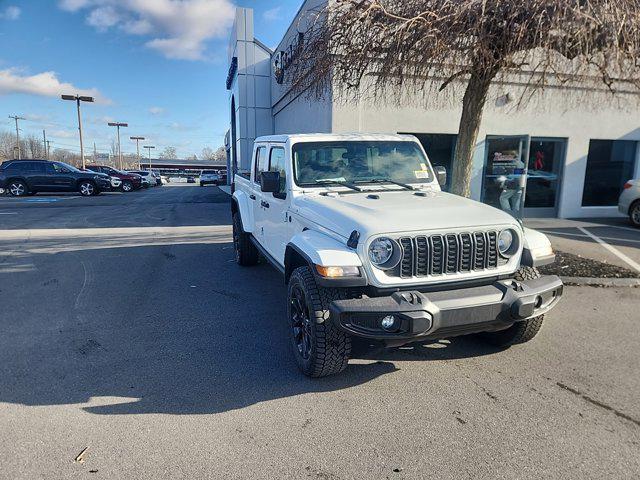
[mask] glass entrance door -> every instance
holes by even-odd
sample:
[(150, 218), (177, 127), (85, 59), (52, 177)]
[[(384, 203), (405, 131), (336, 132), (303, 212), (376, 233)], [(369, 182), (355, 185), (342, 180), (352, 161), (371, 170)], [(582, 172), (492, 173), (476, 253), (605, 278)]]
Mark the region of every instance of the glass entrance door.
[(522, 218), (524, 214), (524, 204), (527, 182), (527, 173), (529, 153), (530, 137), (526, 135), (518, 136), (488, 136), (486, 140), (486, 147), (487, 155), (485, 163), (482, 193), (483, 202), (505, 211), (517, 218)]
[(560, 195), (560, 180), (566, 153), (566, 139), (554, 138), (533, 137), (530, 142), (525, 203), (525, 217), (556, 217), (558, 203)]

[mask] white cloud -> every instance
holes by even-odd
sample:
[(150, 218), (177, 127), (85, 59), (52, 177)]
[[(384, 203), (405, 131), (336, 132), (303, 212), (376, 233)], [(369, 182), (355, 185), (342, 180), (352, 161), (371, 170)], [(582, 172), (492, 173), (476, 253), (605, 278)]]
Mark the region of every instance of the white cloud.
[(13, 6), (9, 6), (4, 9), (0, 11), (0, 19), (9, 20), (16, 20), (20, 17), (21, 13), (21, 9), (19, 7)]
[(59, 7), (70, 12), (87, 11), (87, 22), (101, 32), (115, 27), (128, 34), (152, 37), (144, 44), (149, 48), (156, 50), (169, 59), (202, 60), (207, 58), (206, 51), (206, 41), (226, 36), (235, 14), (235, 5), (229, 0), (59, 0)]
[(110, 100), (106, 98), (95, 88), (89, 89), (85, 89), (79, 88), (70, 83), (60, 81), (55, 72), (49, 71), (29, 76), (21, 74), (20, 70), (13, 68), (0, 70), (0, 95), (14, 93), (18, 93), (51, 97), (58, 97), (63, 94), (73, 94), (93, 96), (97, 103), (110, 104)]
[(67, 139), (74, 138), (78, 136), (78, 132), (75, 130), (63, 130), (59, 129), (57, 130), (53, 130), (49, 131), (49, 134), (50, 138), (58, 138)]
[(281, 19), (281, 11), (282, 7), (275, 7), (264, 12), (263, 16), (264, 20), (269, 21), (275, 21)]
[(153, 115), (159, 115), (163, 113), (164, 113), (164, 108), (156, 106), (152, 106), (154, 107), (149, 108), (149, 112)]

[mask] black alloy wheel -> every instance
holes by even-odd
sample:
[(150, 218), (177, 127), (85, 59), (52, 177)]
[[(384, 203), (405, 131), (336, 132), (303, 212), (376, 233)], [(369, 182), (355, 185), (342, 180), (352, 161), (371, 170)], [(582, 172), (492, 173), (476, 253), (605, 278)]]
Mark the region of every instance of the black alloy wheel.
[(299, 286), (295, 286), (292, 290), (290, 299), (291, 305), (291, 318), (290, 318), (294, 341), (300, 355), (304, 360), (308, 360), (312, 352), (312, 340), (311, 322), (307, 305), (304, 293)]

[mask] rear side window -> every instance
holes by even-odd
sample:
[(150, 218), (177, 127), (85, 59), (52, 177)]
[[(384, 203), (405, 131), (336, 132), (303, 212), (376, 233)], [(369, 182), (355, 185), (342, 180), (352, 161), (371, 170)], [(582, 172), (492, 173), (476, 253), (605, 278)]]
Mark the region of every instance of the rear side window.
[(254, 183), (260, 183), (260, 173), (268, 170), (268, 160), (266, 152), (266, 147), (262, 146), (257, 149), (256, 154), (255, 166), (254, 177)]
[(45, 170), (43, 162), (18, 161), (10, 163), (7, 167), (6, 171), (14, 174), (33, 173), (44, 173)]
[(285, 157), (285, 152), (284, 148), (279, 147), (275, 147), (271, 149), (270, 158), (270, 165), (269, 170), (272, 172), (280, 172), (280, 192), (282, 193), (286, 192), (286, 180)]

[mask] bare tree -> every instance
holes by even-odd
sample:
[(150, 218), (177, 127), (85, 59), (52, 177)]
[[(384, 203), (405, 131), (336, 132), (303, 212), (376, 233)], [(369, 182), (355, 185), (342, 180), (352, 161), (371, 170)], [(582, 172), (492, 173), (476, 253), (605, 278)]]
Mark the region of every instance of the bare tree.
[(631, 0), (330, 0), (326, 7), (305, 20), (302, 39), (289, 59), (283, 79), (293, 90), (317, 97), (347, 95), (380, 94), (400, 100), (403, 93), (434, 87), (443, 90), (453, 83), (465, 85), (453, 172), (453, 192), (469, 197), (473, 154), (488, 92), (493, 82), (516, 76), (524, 85), (521, 100), (551, 84), (559, 87), (577, 85), (608, 90), (612, 94), (623, 90), (637, 92), (640, 82), (640, 1)]
[(160, 154), (159, 158), (162, 159), (176, 159), (177, 157), (177, 152), (175, 147), (169, 146), (164, 148), (163, 152)]

